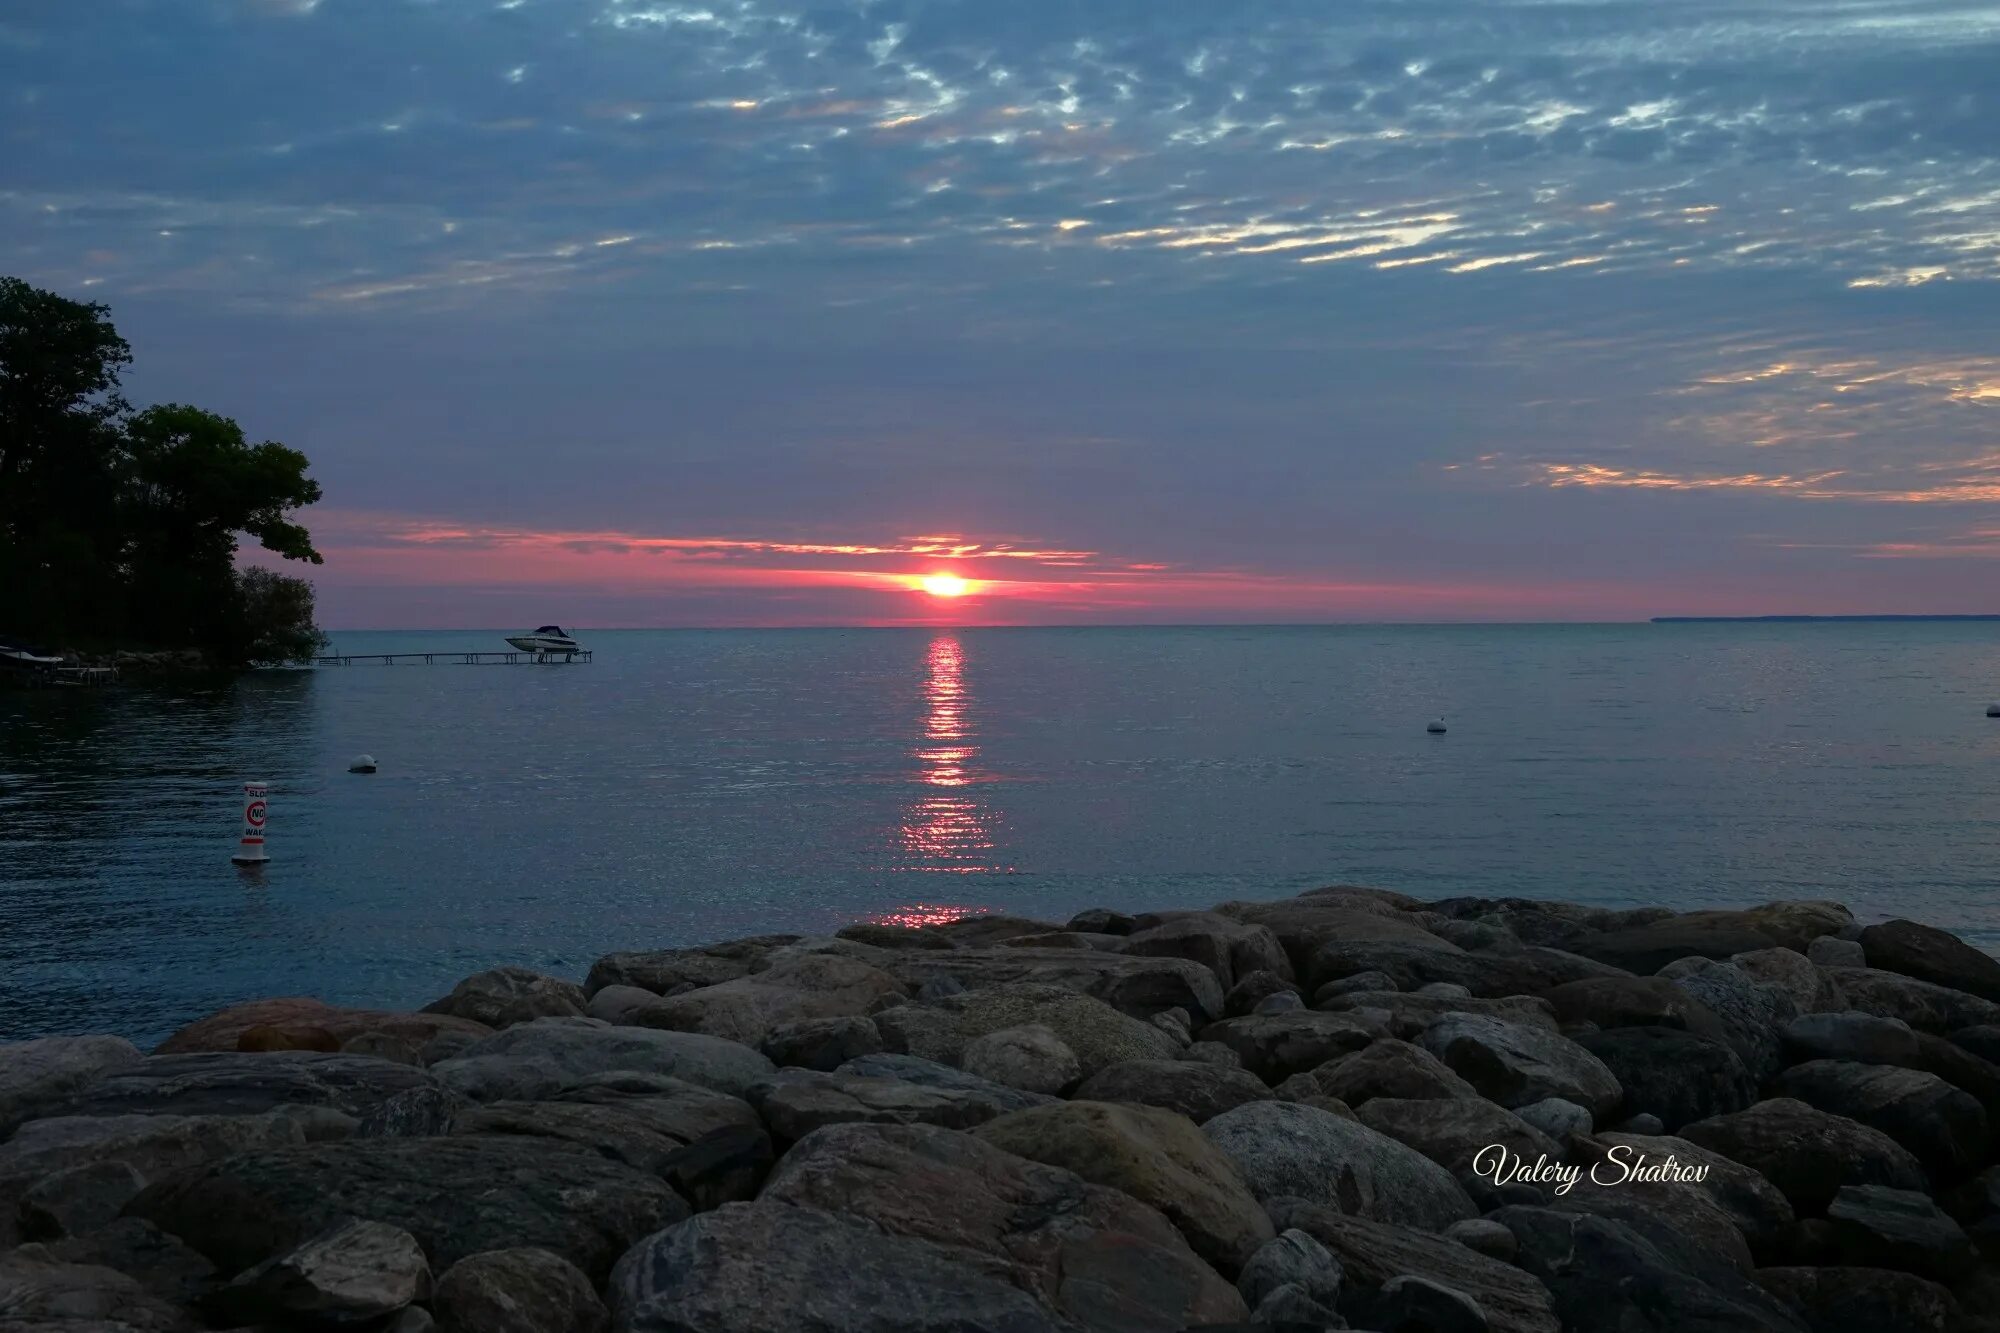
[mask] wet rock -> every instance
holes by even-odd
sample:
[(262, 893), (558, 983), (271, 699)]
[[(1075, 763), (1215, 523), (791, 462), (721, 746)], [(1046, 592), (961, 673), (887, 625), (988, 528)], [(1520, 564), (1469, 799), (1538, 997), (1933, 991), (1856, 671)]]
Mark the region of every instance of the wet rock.
[(1724, 1040), (1737, 1054), (1752, 1078), (1760, 1082), (1772, 1076), (1784, 1064), (1780, 1032), (1799, 1012), (1789, 992), (1764, 983), (1733, 964), (1697, 959), (1674, 964), (1663, 974), (1717, 1015), (1724, 1028)]
[(1454, 1223), (1444, 1231), (1445, 1236), (1483, 1255), (1504, 1262), (1511, 1262), (1518, 1251), (1518, 1243), (1511, 1232), (1501, 1225), (1484, 1218), (1477, 1218)]
[(990, 1033), (1032, 1024), (1045, 1027), (1074, 1052), (1085, 1077), (1113, 1063), (1137, 1059), (1171, 1059), (1181, 1045), (1153, 1025), (1119, 1012), (1103, 1002), (1062, 986), (1005, 984), (945, 997), (931, 1003), (896, 1006), (873, 1015), (887, 1049), (952, 1065), (959, 1064), (969, 1043)]
[(1050, 1029), (1039, 1023), (990, 1032), (967, 1043), (960, 1060), (964, 1072), (1001, 1085), (1039, 1094), (1057, 1094), (1079, 1080), (1082, 1068), (1076, 1054)]
[(47, 1261), (17, 1251), (0, 1253), (0, 1328), (31, 1333), (191, 1333), (200, 1326), (183, 1311), (154, 1295), (132, 1279), (107, 1268)]
[(1177, 1330), (1191, 1324), (1241, 1319), (1246, 1312), (1237, 1291), (1191, 1251), (1179, 1232), (1160, 1213), (1119, 1192), (1087, 1183), (1071, 1172), (1014, 1156), (969, 1136), (921, 1126), (845, 1125), (824, 1129), (802, 1141), (781, 1159), (759, 1201), (810, 1209), (835, 1209), (899, 1237), (955, 1246), (964, 1265), (975, 1255), (1059, 1313), (1092, 1328)]
[(1757, 1084), (1730, 1046), (1678, 1029), (1662, 1027), (1626, 1027), (1582, 1035), (1577, 1042), (1604, 1063), (1624, 1089), (1617, 1115), (1653, 1114), (1669, 1133), (1688, 1122), (1742, 1110), (1757, 1100)]
[(691, 948), (615, 953), (599, 958), (591, 968), (583, 988), (590, 997), (610, 985), (634, 986), (659, 995), (713, 985), (745, 976), (761, 968), (770, 952), (796, 943), (802, 937), (790, 934), (774, 934), (740, 939)]
[(465, 1018), (495, 1030), (542, 1017), (581, 1016), (585, 1011), (585, 997), (581, 986), (522, 967), (507, 966), (484, 971), (463, 979), (448, 995), (426, 1006), (422, 1012)]
[[(1412, 1147), (1366, 1125), (1311, 1106), (1274, 1101), (1250, 1103), (1212, 1118), (1201, 1129), (1236, 1164), (1256, 1198), (1266, 1200), (1283, 1195), (1298, 1196), (1352, 1214), (1438, 1230), (1477, 1212), (1452, 1173)], [(1389, 1104), (1379, 1098), (1370, 1107)]]
[(1800, 1312), (1813, 1333), (1947, 1333), (1958, 1310), (1947, 1289), (1914, 1275), (1876, 1267), (1766, 1267), (1754, 1274), (1761, 1286)]
[(19, 1225), (24, 1240), (51, 1240), (80, 1235), (99, 1229), (116, 1219), (127, 1202), (146, 1186), (145, 1177), (129, 1163), (117, 1160), (98, 1160), (60, 1170), (39, 1179), (22, 1194), (19, 1209)]
[(1867, 965), (1865, 951), (1859, 941), (1829, 935), (1818, 937), (1811, 941), (1806, 951), (1807, 960), (1822, 968), (1843, 967), (1863, 967)]
[(1779, 1093), (1880, 1130), (1910, 1150), (1928, 1169), (1947, 1177), (1970, 1170), (1985, 1159), (1989, 1146), (1988, 1121), (1977, 1099), (1932, 1074), (1890, 1066), (1817, 1059), (1786, 1070), (1775, 1085)]
[(1653, 976), (1618, 976), (1574, 981), (1548, 990), (1542, 997), (1552, 1005), (1559, 1020), (1566, 1025), (1589, 1023), (1602, 1030), (1630, 1027), (1664, 1027), (1684, 1030), (1719, 1040), (1725, 1035), (1720, 1020), (1697, 999), (1667, 979)]
[(583, 1273), (559, 1255), (530, 1246), (482, 1252), (459, 1260), (438, 1279), (433, 1304), (442, 1333), (605, 1333), (610, 1315)]
[(1845, 1186), (1837, 1192), (1827, 1211), (1835, 1246), (1845, 1263), (1874, 1265), (1911, 1272), (1948, 1284), (1969, 1275), (1979, 1262), (1968, 1234), (1924, 1193), (1873, 1186)]
[(155, 1048), (155, 1055), (238, 1051), (241, 1037), (248, 1029), (262, 1027), (281, 1032), (312, 1029), (328, 1033), (338, 1044), (370, 1031), (405, 1038), (420, 1047), (446, 1033), (480, 1038), (491, 1032), (484, 1024), (444, 1014), (414, 1013), (336, 1007), (304, 996), (251, 1001), (228, 1008), (183, 1027)]
[(773, 951), (760, 971), (731, 980), (669, 996), (629, 1014), (626, 1021), (637, 1026), (706, 1034), (755, 1047), (761, 1045), (776, 1026), (806, 1019), (864, 1015), (879, 1005), (906, 998), (909, 989), (889, 973), (860, 960), (839, 954), (787, 948)]
[(114, 1036), (87, 1036), (79, 1037), (54, 1037), (0, 1045), (0, 1139), (4, 1139), (19, 1123), (48, 1113), (47, 1108), (76, 1099), (105, 1076), (138, 1065), (143, 1057), (131, 1043)]
[(884, 1050), (882, 1038), (874, 1022), (865, 1016), (851, 1015), (798, 1020), (775, 1025), (765, 1036), (761, 1049), (776, 1065), (830, 1071), (851, 1060)]
[(1129, 955), (1185, 958), (1213, 971), (1225, 992), (1239, 979), (1256, 972), (1270, 972), (1288, 980), (1293, 974), (1292, 964), (1274, 932), (1262, 926), (1246, 923), (1214, 913), (1194, 912), (1176, 915), (1148, 928), (1138, 929), (1126, 937), (1119, 951)]
[[(1361, 1123), (1413, 1149), (1452, 1175), (1473, 1200), (1492, 1206), (1501, 1184), (1477, 1169), (1486, 1163), (1481, 1151), (1496, 1145), (1529, 1165), (1544, 1157), (1553, 1162), (1563, 1155), (1560, 1143), (1510, 1112), (1482, 1099), (1449, 1098), (1412, 1100), (1376, 1098), (1354, 1112)], [(1384, 1215), (1388, 1220), (1407, 1221), (1391, 1212)]]
[(129, 1277), (157, 1297), (175, 1306), (192, 1305), (218, 1284), (214, 1266), (180, 1240), (137, 1218), (122, 1218), (82, 1236), (24, 1245), (16, 1252), (22, 1259), (109, 1269)]
[(761, 1053), (735, 1042), (702, 1034), (600, 1025), (588, 1019), (541, 1019), (507, 1029), (470, 1046), (460, 1055), (432, 1066), (430, 1071), (443, 1085), (472, 1101), (543, 1099), (592, 1075), (620, 1071), (663, 1074), (737, 1096), (775, 1067)]
[(1175, 1112), (1199, 1124), (1239, 1105), (1272, 1098), (1271, 1090), (1259, 1079), (1245, 1071), (1183, 1059), (1131, 1061), (1107, 1066), (1077, 1086), (1072, 1096), (1081, 1100), (1139, 1103)]
[(1800, 1013), (1839, 1011), (1845, 1008), (1845, 1003), (1837, 985), (1825, 971), (1811, 962), (1804, 954), (1785, 948), (1774, 948), (1733, 955), (1730, 962), (1756, 980), (1784, 991), (1789, 995)]
[(1786, 1025), (1782, 1034), (1786, 1052), (1795, 1060), (1834, 1059), (1915, 1067), (1917, 1060), (1917, 1040), (1913, 1029), (1900, 1020), (1855, 1011), (1804, 1013)]
[(1671, 1180), (1648, 1186), (1627, 1178), (1618, 1188), (1643, 1191), (1699, 1189), (1723, 1210), (1757, 1253), (1772, 1247), (1795, 1219), (1791, 1205), (1777, 1187), (1753, 1168), (1684, 1138), (1611, 1130), (1594, 1136), (1587, 1145), (1589, 1161), (1610, 1163), (1602, 1173), (1608, 1180), (1622, 1175), (1626, 1166), (1637, 1172), (1654, 1166), (1683, 1165), (1704, 1167), (1703, 1179), (1692, 1182)]
[(341, 1222), (295, 1248), (244, 1272), (214, 1295), (213, 1306), (223, 1317), (242, 1322), (269, 1320), (295, 1322), (311, 1328), (345, 1329), (383, 1318), (431, 1294), (431, 1272), (416, 1238), (399, 1228), (372, 1221)]
[[(1196, 963), (1176, 957), (1149, 957), (1087, 949), (994, 948), (961, 950), (950, 953), (903, 953), (884, 965), (905, 983), (917, 988), (939, 976), (950, 976), (972, 991), (1028, 986), (1061, 988), (1094, 998), (1125, 1015), (1140, 1019), (1166, 1009), (1180, 1007), (1205, 1022), (1221, 1015), (1224, 991), (1214, 973)], [(1058, 1027), (1058, 1032), (1075, 1047), (1075, 1041)]]
[(1591, 1113), (1584, 1107), (1560, 1098), (1550, 1098), (1514, 1109), (1514, 1114), (1524, 1122), (1548, 1135), (1558, 1143), (1566, 1141), (1568, 1136), (1575, 1133), (1588, 1133), (1594, 1124)]
[(1239, 977), (1225, 995), (1225, 1009), (1228, 1016), (1240, 1016), (1253, 1011), (1259, 1003), (1274, 995), (1298, 994), (1296, 984), (1275, 972), (1258, 970)]
[(1683, 1127), (1680, 1137), (1757, 1171), (1780, 1190), (1797, 1213), (1805, 1217), (1821, 1214), (1842, 1185), (1884, 1185), (1899, 1189), (1925, 1189), (1928, 1181), (1919, 1160), (1889, 1136), (1860, 1122), (1819, 1110), (1794, 1098), (1773, 1098), (1736, 1113), (1697, 1122)]
[(61, 1115), (112, 1116), (129, 1114), (208, 1115), (255, 1115), (286, 1105), (327, 1107), (358, 1118), (390, 1096), (433, 1084), (424, 1071), (369, 1057), (314, 1052), (242, 1053), (232, 1052), (153, 1056), (105, 1077), (48, 1113)]
[(717, 1130), (734, 1129), (761, 1134), (763, 1125), (748, 1102), (696, 1086), (668, 1080), (673, 1086), (651, 1095), (619, 1095), (605, 1088), (573, 1090), (561, 1100), (491, 1103), (469, 1109), (460, 1115), (452, 1128), (456, 1135), (515, 1135), (555, 1140), (591, 1150), (603, 1156), (654, 1175), (663, 1175), (677, 1151)]
[(892, 1075), (858, 1072), (883, 1057), (868, 1057), (830, 1073), (798, 1069), (781, 1069), (748, 1089), (748, 1098), (778, 1140), (795, 1141), (824, 1126), (855, 1123), (908, 1125), (923, 1124), (965, 1130), (1007, 1113), (1047, 1102), (1047, 1097), (997, 1084), (945, 1066), (935, 1066), (938, 1074), (923, 1084)]
[(1160, 1211), (1182, 1232), (1193, 1249), (1225, 1275), (1234, 1274), (1273, 1233), (1268, 1219), (1235, 1165), (1187, 1118), (1155, 1108), (1088, 1101), (1073, 1101), (1007, 1114), (972, 1131), (980, 1140), (1018, 1156), (1069, 1170), (1091, 1183), (1120, 1191)]
[(1980, 1025), (2000, 1025), (2000, 1005), (1982, 997), (1896, 972), (1872, 968), (1828, 968), (1849, 1009), (1902, 1020), (1915, 1029), (1941, 1034)]
[(1421, 1035), (1420, 1044), (1472, 1084), (1483, 1096), (1510, 1108), (1557, 1096), (1585, 1107), (1595, 1116), (1607, 1115), (1618, 1107), (1623, 1094), (1616, 1076), (1586, 1048), (1545, 1030), (1472, 1014), (1457, 1014), (1440, 1017)]
[(1362, 1014), (1300, 1011), (1273, 1015), (1249, 1015), (1208, 1025), (1200, 1034), (1203, 1041), (1219, 1042), (1235, 1051), (1246, 1069), (1274, 1084), (1294, 1074), (1317, 1068), (1330, 1059), (1362, 1050), (1385, 1033), (1381, 1024)]
[(1355, 1108), (1377, 1096), (1404, 1099), (1471, 1098), (1479, 1095), (1475, 1089), (1430, 1052), (1402, 1040), (1384, 1037), (1357, 1053), (1329, 1060), (1304, 1075), (1319, 1095), (1334, 1097)]
[(608, 1293), (618, 1333), (872, 1333), (935, 1333), (947, 1329), (991, 1330), (995, 1333), (1066, 1333), (1070, 1325), (1008, 1280), (1006, 1265), (971, 1265), (962, 1249), (890, 1233), (818, 1208), (759, 1203), (728, 1205), (649, 1237), (618, 1262)]
[(1870, 968), (1894, 972), (2000, 1003), (2000, 960), (1967, 944), (1950, 933), (1912, 921), (1899, 919), (1861, 929), (1859, 940)]
[[(1437, 941), (1437, 937), (1406, 916), (1405, 908), (1415, 906), (1414, 900), (1358, 889), (1339, 892), (1311, 892), (1288, 899), (1269, 902), (1226, 902), (1213, 908), (1217, 914), (1268, 928), (1275, 934), (1303, 978), (1309, 971), (1303, 966), (1320, 945), (1331, 940), (1374, 940)], [(1313, 978), (1314, 986), (1326, 978)]]
[(687, 1215), (687, 1205), (661, 1180), (581, 1148), (523, 1136), (468, 1136), (439, 1139), (378, 1139), (244, 1152), (155, 1183), (129, 1204), (126, 1211), (185, 1241), (226, 1272), (240, 1272), (349, 1217), (380, 1222), (410, 1231), (438, 1269), (478, 1251), (525, 1244), (550, 1249), (598, 1277), (638, 1238)]

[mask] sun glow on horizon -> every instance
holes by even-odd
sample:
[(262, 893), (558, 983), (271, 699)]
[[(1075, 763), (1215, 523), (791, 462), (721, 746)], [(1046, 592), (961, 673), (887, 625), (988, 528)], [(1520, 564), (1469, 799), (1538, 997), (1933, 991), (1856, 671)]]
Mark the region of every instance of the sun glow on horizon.
[(971, 582), (957, 575), (940, 573), (922, 577), (917, 586), (924, 592), (932, 596), (942, 598), (955, 598), (964, 596), (972, 590)]

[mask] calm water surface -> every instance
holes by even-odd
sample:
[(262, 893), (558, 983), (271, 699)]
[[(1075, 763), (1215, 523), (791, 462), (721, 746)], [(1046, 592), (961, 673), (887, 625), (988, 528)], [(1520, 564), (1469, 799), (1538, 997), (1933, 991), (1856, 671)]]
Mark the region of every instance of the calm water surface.
[[(143, 1042), (233, 1000), (280, 993), (403, 1007), (433, 1000), (466, 972), (505, 962), (579, 976), (598, 953), (787, 928), (818, 931), (863, 916), (985, 907), (1060, 920), (1083, 906), (1192, 906), (1349, 880), (1425, 894), (1525, 894), (1605, 904), (1735, 904), (1789, 895), (1841, 898), (1865, 916), (1914, 915), (2000, 948), (2000, 723), (1981, 716), (2000, 691), (2000, 625), (1784, 625), (586, 633), (597, 660), (568, 667), (368, 666), (257, 674), (217, 688), (0, 695), (0, 1037), (116, 1030)], [(270, 867), (252, 875), (230, 866), (243, 778), (271, 782)], [(338, 634), (340, 652), (503, 647), (496, 633)], [(372, 777), (344, 771), (365, 750), (382, 766)], [(1442, 712), (1450, 734), (1423, 731)]]

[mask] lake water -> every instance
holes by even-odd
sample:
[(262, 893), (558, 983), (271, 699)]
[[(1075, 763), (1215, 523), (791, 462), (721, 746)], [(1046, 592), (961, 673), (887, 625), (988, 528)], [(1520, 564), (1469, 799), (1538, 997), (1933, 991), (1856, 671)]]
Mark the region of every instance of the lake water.
[[(1866, 917), (1907, 914), (2000, 946), (2000, 723), (1982, 712), (2000, 692), (2000, 626), (1985, 624), (1759, 625), (599, 632), (582, 634), (596, 661), (566, 666), (360, 666), (256, 674), (219, 687), (0, 694), (0, 1039), (85, 1030), (154, 1040), (181, 1022), (245, 997), (304, 993), (343, 1003), (419, 1006), (478, 968), (511, 962), (578, 977), (599, 953), (782, 929), (823, 930), (863, 916), (935, 916), (978, 907), (1061, 920), (1084, 906), (1189, 907), (1349, 880), (1431, 896), (1467, 893), (1688, 907), (1803, 896), (1843, 899)], [(253, 874), (231, 867), (244, 778), (270, 781), (269, 867)], [(503, 647), (496, 633), (337, 634), (341, 652)], [(379, 760), (372, 777), (345, 771), (359, 751)]]

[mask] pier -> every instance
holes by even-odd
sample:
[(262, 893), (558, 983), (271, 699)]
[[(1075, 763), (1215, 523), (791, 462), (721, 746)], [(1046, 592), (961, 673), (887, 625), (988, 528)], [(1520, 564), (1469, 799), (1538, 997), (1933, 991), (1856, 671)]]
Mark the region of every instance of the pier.
[(516, 650), (494, 652), (447, 650), (370, 654), (343, 654), (317, 657), (313, 661), (320, 666), (352, 666), (358, 663), (378, 663), (391, 666), (405, 663), (428, 665), (438, 664), (491, 665), (534, 664), (562, 664), (591, 661), (591, 650), (579, 650), (572, 652), (532, 652)]

